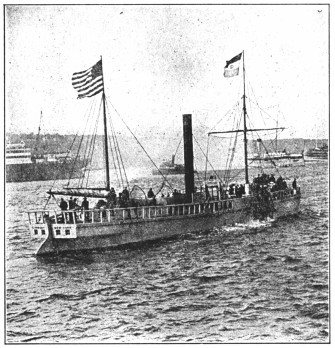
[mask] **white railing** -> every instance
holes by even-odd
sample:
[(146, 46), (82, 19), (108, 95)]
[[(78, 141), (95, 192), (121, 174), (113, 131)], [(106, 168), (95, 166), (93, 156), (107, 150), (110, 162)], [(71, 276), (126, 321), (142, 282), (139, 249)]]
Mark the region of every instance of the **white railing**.
[(210, 213), (215, 213), (226, 210), (228, 211), (233, 208), (233, 200), (226, 200), (224, 201), (216, 201), (201, 203), (182, 204), (161, 206), (144, 206), (124, 208), (104, 209), (95, 209), (83, 211), (74, 211), (70, 210), (58, 212), (49, 210), (28, 212), (28, 216), (30, 224), (46, 224), (48, 219), (50, 219), (52, 223), (84, 223), (106, 223), (118, 220), (123, 221), (133, 219), (154, 219), (175, 216), (188, 216)]
[[(96, 209), (81, 211), (68, 210), (66, 211), (44, 210), (28, 212), (29, 224), (46, 224), (49, 218), (52, 223), (77, 224), (104, 223), (109, 223), (115, 221), (124, 221), (134, 219), (140, 220), (149, 219), (155, 219), (176, 216), (188, 216), (212, 213), (225, 212), (232, 211), (235, 205), (241, 198), (229, 199), (199, 203), (180, 204), (161, 206), (143, 206), (123, 208), (103, 209)], [(300, 193), (299, 189), (296, 191), (290, 189), (283, 191), (279, 191), (271, 193), (273, 200), (280, 200)]]

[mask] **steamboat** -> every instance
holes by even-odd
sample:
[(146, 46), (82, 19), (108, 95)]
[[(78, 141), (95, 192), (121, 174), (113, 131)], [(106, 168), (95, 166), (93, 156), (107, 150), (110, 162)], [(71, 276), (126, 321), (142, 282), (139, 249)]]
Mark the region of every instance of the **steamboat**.
[(298, 213), (301, 195), (299, 187), (279, 189), (272, 193), (267, 187), (259, 185), (257, 191), (249, 181), (247, 143), (247, 133), (260, 130), (247, 128), (246, 119), (245, 73), (244, 64), (244, 52), (243, 52), (226, 63), (225, 77), (232, 77), (238, 75), (240, 62), (243, 54), (243, 79), (244, 85), (242, 117), (243, 121), (243, 129), (209, 133), (228, 133), (243, 134), (244, 148), (244, 189), (241, 195), (229, 194), (227, 184), (220, 178), (211, 181), (210, 185), (205, 182), (201, 188), (195, 188), (194, 171), (192, 120), (192, 114), (182, 114), (184, 153), (184, 173), (185, 189), (182, 193), (174, 189), (172, 195), (158, 197), (158, 193), (150, 197), (136, 187), (124, 189), (125, 196), (121, 196), (119, 201), (111, 184), (109, 160), (108, 156), (111, 145), (107, 130), (106, 101), (101, 60), (91, 68), (73, 75), (72, 84), (78, 91), (78, 97), (83, 98), (101, 95), (102, 117), (104, 130), (105, 186), (101, 187), (66, 186), (58, 190), (52, 188), (48, 191), (49, 199), (61, 196), (84, 197), (85, 202), (87, 198), (99, 200), (94, 210), (85, 205), (65, 210), (53, 209), (41, 209), (28, 212), (29, 225), (31, 237), (43, 239), (36, 255), (44, 256), (76, 251), (84, 251), (114, 247), (127, 244), (145, 242), (193, 232), (199, 232), (215, 228), (222, 228), (238, 224), (253, 225), (255, 221), (274, 221), (281, 217)]
[(84, 162), (72, 155), (71, 151), (63, 152), (45, 152), (40, 141), (40, 136), (42, 113), (41, 111), (40, 124), (35, 142), (35, 146), (31, 147), (27, 147), (23, 140), (19, 143), (8, 143), (6, 146), (6, 155), (5, 159), (6, 167), (6, 182), (24, 182), (68, 179), (70, 177), (80, 177), (82, 169), (84, 168)]

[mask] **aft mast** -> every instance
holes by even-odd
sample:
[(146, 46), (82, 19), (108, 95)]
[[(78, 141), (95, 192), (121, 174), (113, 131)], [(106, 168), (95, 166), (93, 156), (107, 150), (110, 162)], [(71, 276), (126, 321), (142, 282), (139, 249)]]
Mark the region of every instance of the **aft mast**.
[(227, 60), (224, 72), (224, 77), (229, 78), (239, 75), (239, 65), (243, 54), (243, 129), (234, 130), (228, 131), (219, 131), (209, 132), (208, 135), (209, 136), (212, 134), (235, 133), (243, 133), (244, 137), (244, 156), (245, 178), (245, 185), (246, 195), (249, 195), (249, 188), (248, 165), (248, 152), (247, 143), (248, 141), (247, 136), (247, 132), (255, 132), (267, 130), (273, 130), (286, 129), (282, 127), (268, 128), (248, 129), (246, 123), (246, 118), (247, 114), (246, 107), (245, 79), (245, 62), (244, 49), (242, 52), (228, 61)]
[(243, 49), (243, 84), (244, 88), (243, 97), (243, 109), (244, 129), (244, 150), (245, 170), (245, 183), (248, 184), (249, 184), (248, 173), (248, 162), (247, 143), (247, 135), (246, 116), (246, 107), (245, 96), (246, 98), (245, 91), (245, 67), (244, 58), (245, 54)]

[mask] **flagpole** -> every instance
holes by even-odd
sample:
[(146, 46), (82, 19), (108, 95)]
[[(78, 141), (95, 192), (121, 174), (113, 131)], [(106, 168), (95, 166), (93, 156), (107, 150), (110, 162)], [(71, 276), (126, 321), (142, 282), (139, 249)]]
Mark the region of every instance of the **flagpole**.
[(243, 52), (243, 84), (244, 88), (243, 97), (243, 108), (244, 128), (244, 147), (245, 167), (245, 183), (248, 184), (249, 184), (248, 173), (248, 162), (247, 143), (247, 135), (246, 116), (246, 111), (245, 92), (245, 74), (244, 53), (244, 49)]
[(107, 128), (106, 109), (105, 103), (106, 99), (105, 97), (104, 82), (103, 76), (102, 59), (102, 55), (101, 57), (101, 65), (102, 73), (103, 91), (102, 95), (103, 107), (103, 111), (104, 131), (104, 140), (105, 156), (105, 160), (106, 180), (106, 188), (109, 192), (110, 188), (110, 179), (109, 166), (108, 147), (108, 141)]

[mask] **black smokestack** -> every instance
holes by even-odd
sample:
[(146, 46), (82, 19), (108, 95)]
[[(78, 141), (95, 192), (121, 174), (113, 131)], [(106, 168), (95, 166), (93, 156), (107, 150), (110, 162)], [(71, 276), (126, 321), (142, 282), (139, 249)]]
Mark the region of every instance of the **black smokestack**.
[(194, 178), (193, 155), (193, 146), (192, 123), (192, 114), (183, 114), (183, 123), (184, 145), (184, 153), (185, 175), (185, 188), (187, 199), (190, 203), (192, 200), (192, 193), (194, 193)]

